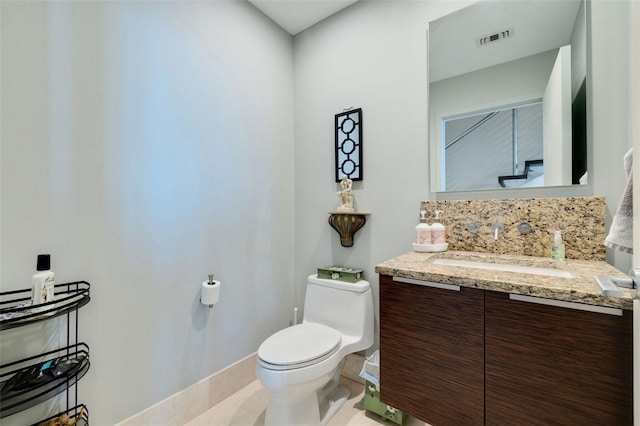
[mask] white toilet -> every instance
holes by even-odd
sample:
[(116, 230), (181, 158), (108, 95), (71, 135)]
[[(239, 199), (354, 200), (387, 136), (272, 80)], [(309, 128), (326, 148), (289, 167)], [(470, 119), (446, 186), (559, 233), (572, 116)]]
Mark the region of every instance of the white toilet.
[(338, 384), (347, 354), (367, 349), (374, 343), (374, 316), (372, 292), (369, 283), (363, 280), (353, 283), (318, 278), (312, 274), (308, 279), (302, 323), (277, 332), (265, 340), (258, 349), (257, 377), (265, 388), (271, 392), (265, 419), (265, 426), (325, 425), (350, 395), (348, 390)]

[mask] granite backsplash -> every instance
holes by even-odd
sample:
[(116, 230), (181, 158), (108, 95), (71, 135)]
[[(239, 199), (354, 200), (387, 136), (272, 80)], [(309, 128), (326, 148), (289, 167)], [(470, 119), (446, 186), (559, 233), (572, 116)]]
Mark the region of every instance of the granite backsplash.
[[(606, 207), (604, 197), (567, 197), (562, 198), (509, 199), (491, 200), (465, 200), (421, 201), (420, 210), (427, 210), (427, 221), (430, 225), (435, 217), (435, 210), (441, 210), (440, 220), (446, 227), (446, 237), (450, 250), (483, 252), (503, 254), (512, 254), (543, 257), (550, 257), (555, 230), (561, 230), (565, 246), (565, 256), (569, 259), (596, 260), (605, 260), (606, 250), (603, 244), (606, 236)], [(493, 223), (504, 223), (504, 231), (500, 231), (497, 242), (491, 229)], [(522, 235), (518, 229), (518, 225), (524, 222), (530, 224), (532, 232)], [(470, 222), (476, 222), (479, 227), (476, 233), (470, 232)]]

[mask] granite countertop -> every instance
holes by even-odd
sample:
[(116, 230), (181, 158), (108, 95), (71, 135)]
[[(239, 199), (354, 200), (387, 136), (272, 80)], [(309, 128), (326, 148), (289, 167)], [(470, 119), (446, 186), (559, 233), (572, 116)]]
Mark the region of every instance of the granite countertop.
[[(624, 294), (621, 298), (604, 296), (594, 277), (598, 275), (627, 278), (621, 271), (603, 261), (570, 259), (562, 261), (529, 256), (493, 254), (457, 251), (448, 251), (439, 253), (410, 252), (377, 265), (374, 270), (379, 274), (443, 283), (494, 291), (532, 296), (550, 299), (632, 310), (636, 290), (621, 288)], [(574, 276), (570, 278), (539, 275), (517, 272), (481, 269), (456, 265), (433, 264), (436, 259), (446, 259), (525, 266), (530, 267), (558, 269), (570, 272)]]

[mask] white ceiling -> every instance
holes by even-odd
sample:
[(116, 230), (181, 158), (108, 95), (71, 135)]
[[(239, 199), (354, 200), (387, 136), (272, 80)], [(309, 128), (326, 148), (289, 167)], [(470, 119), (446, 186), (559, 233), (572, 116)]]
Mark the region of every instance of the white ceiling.
[(248, 0), (254, 5), (275, 22), (292, 35), (304, 30), (339, 11), (354, 3), (359, 0)]

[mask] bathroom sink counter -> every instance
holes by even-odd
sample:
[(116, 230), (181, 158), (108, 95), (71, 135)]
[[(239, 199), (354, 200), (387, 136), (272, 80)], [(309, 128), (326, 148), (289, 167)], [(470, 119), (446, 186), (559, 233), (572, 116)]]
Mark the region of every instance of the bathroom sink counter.
[[(604, 261), (568, 259), (560, 262), (544, 258), (515, 255), (499, 255), (483, 253), (456, 251), (449, 251), (440, 253), (427, 253), (411, 252), (376, 265), (375, 270), (378, 274), (436, 282), (507, 293), (518, 294), (565, 301), (632, 310), (635, 290), (621, 288), (624, 294), (621, 298), (604, 296), (594, 278), (597, 275), (625, 278), (624, 274)], [(560, 269), (571, 272), (575, 277), (567, 278), (501, 270), (494, 270), (438, 264), (432, 262), (437, 259), (449, 259), (496, 264), (515, 265), (537, 268)]]

